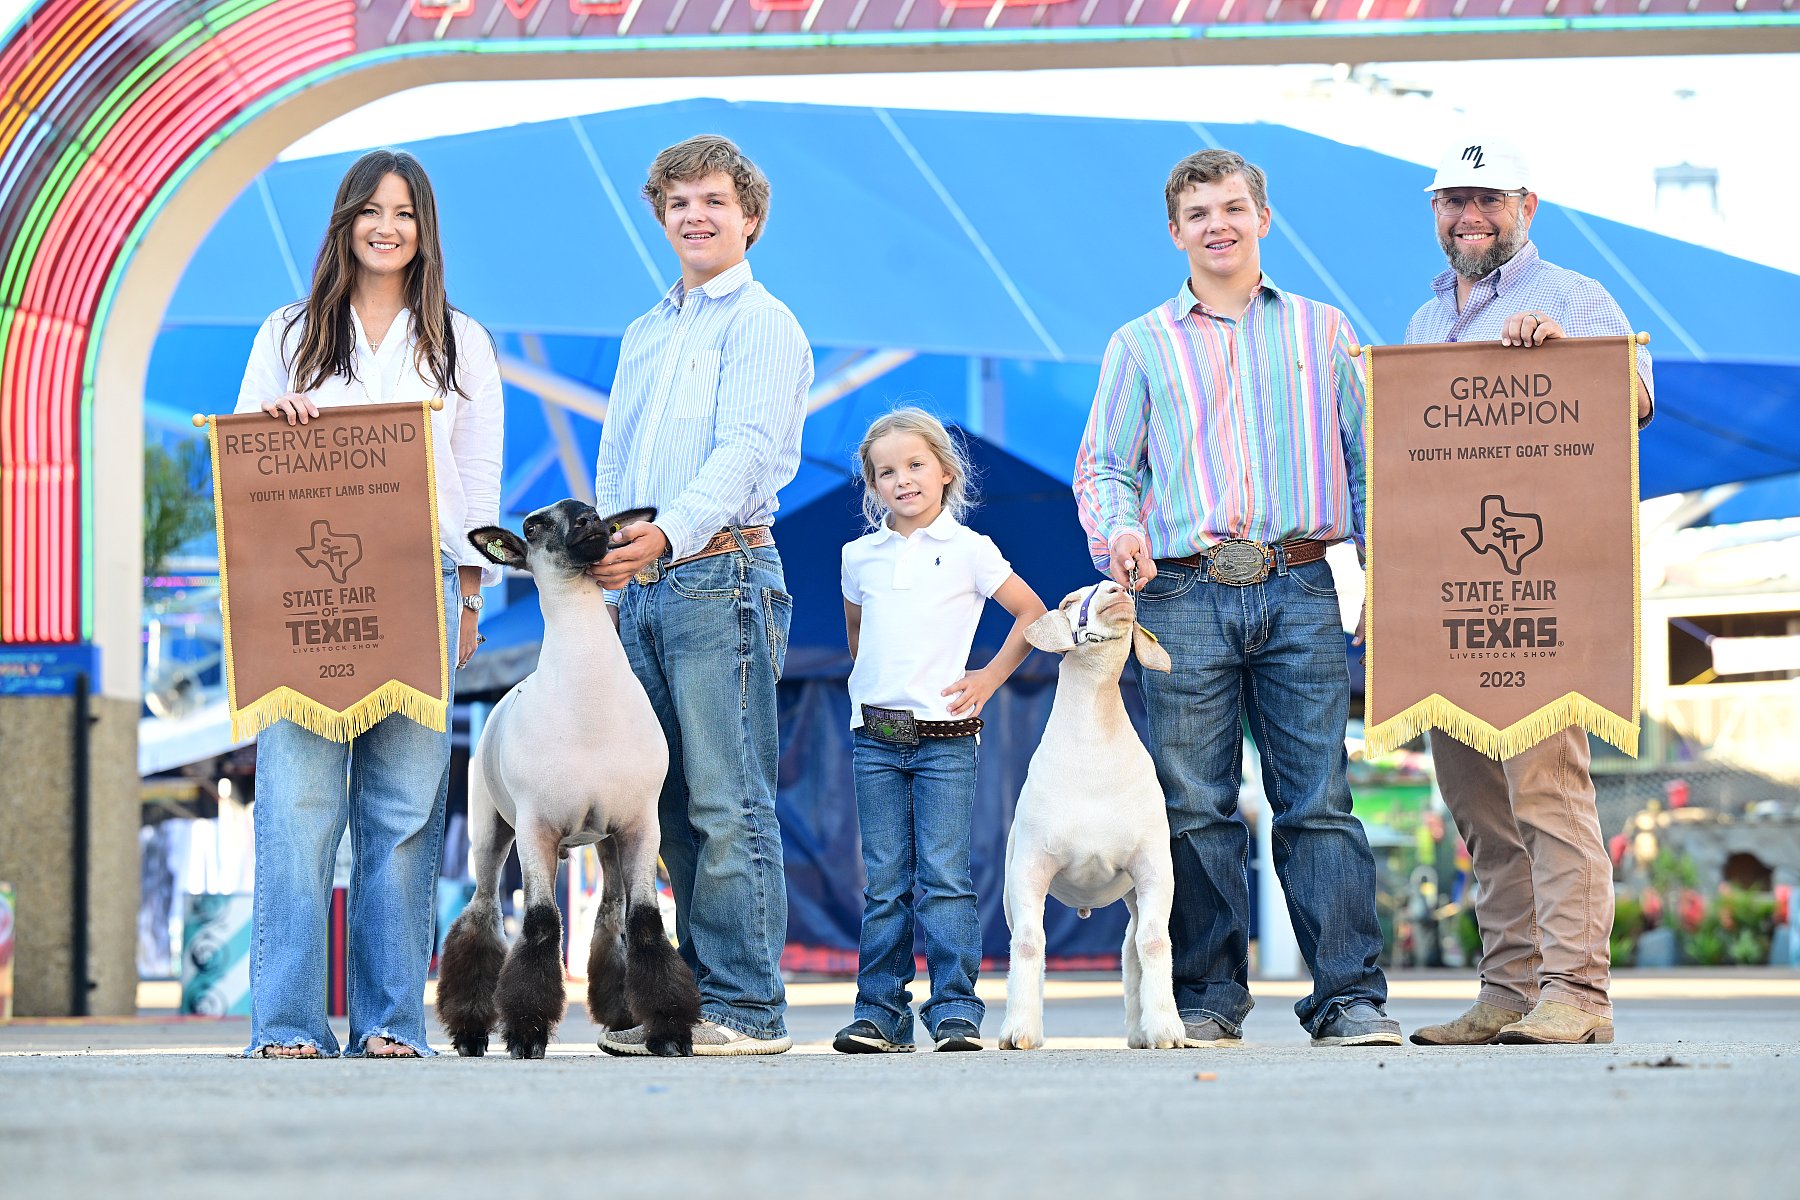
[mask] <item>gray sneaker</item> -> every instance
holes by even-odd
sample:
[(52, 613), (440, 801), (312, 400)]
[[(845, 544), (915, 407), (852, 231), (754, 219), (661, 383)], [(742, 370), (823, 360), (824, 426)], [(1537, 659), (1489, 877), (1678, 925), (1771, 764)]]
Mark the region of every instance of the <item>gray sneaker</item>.
[(1312, 1046), (1398, 1046), (1403, 1043), (1399, 1023), (1389, 1017), (1382, 1008), (1368, 1001), (1358, 1001), (1340, 1007), (1319, 1030), (1312, 1040)]
[[(754, 1038), (709, 1020), (703, 1020), (692, 1026), (692, 1053), (697, 1056), (735, 1056), (780, 1054), (792, 1047), (791, 1037), (785, 1035), (767, 1039)], [(645, 1027), (637, 1026), (625, 1030), (608, 1031), (599, 1038), (599, 1047), (607, 1053), (620, 1056), (650, 1056), (657, 1053), (648, 1043)]]
[(1214, 1018), (1207, 1018), (1200, 1021), (1184, 1021), (1184, 1037), (1181, 1045), (1185, 1048), (1209, 1048), (1238, 1047), (1242, 1045), (1241, 1034), (1229, 1032), (1220, 1021)]

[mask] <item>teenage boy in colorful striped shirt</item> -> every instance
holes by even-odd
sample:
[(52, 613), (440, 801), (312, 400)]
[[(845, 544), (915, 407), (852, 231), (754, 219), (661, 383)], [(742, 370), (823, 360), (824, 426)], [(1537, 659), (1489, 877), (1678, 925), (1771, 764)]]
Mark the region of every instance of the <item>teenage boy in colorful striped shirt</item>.
[(1253, 1002), (1247, 987), (1249, 830), (1235, 816), (1241, 784), (1240, 732), (1246, 717), (1259, 748), (1274, 821), (1275, 862), (1314, 987), (1295, 1009), (1316, 1045), (1398, 1045), (1400, 1028), (1386, 1013), (1372, 853), (1351, 808), (1344, 741), (1349, 695), (1340, 612), (1324, 548), (1347, 538), (1363, 543), (1365, 393), (1348, 321), (1337, 309), (1281, 290), (1261, 271), (1260, 244), (1272, 225), (1264, 172), (1231, 151), (1206, 149), (1177, 163), (1165, 187), (1170, 236), (1190, 270), (1176, 297), (1123, 327), (1111, 338), (1075, 470), (1075, 496), (1097, 568), (1139, 592), (1139, 620), (1160, 636), (1173, 662), (1171, 673), (1139, 672), (1152, 749), (1168, 805), (1177, 888), (1171, 923), (1176, 998), (1191, 1046), (1235, 1046)]

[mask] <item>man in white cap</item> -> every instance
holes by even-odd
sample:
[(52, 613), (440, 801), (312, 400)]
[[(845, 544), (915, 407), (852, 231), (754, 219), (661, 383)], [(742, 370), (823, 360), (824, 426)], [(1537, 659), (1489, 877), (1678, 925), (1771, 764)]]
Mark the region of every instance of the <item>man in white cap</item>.
[[(1448, 1023), (1419, 1028), (1411, 1039), (1422, 1045), (1611, 1043), (1610, 937), (1613, 915), (1611, 865), (1598, 824), (1587, 733), (1574, 725), (1501, 763), (1438, 731), (1430, 738), (1440, 788), (1470, 851), (1477, 883), (1476, 913), (1482, 939), (1479, 1000), (1468, 1012)], [(1519, 150), (1500, 140), (1470, 141), (1450, 148), (1427, 189), (1449, 268), (1432, 281), (1433, 298), (1417, 310), (1406, 331), (1407, 344), (1494, 340), (1526, 351), (1555, 338), (1630, 334), (1632, 330), (1619, 306), (1597, 281), (1543, 261), (1528, 235), (1539, 201)], [(1640, 429), (1651, 415), (1651, 367), (1647, 349), (1638, 347)]]

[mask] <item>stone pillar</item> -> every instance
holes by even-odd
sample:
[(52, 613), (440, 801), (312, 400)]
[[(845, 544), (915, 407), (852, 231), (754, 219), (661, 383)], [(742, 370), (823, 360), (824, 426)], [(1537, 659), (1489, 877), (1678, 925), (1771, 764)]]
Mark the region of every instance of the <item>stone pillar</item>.
[[(74, 697), (0, 697), (0, 877), (14, 885), (16, 909), (15, 1016), (66, 1016), (75, 1013), (73, 903)], [(136, 756), (137, 702), (95, 695), (89, 698), (88, 965), (88, 1013), (97, 1016), (135, 1015), (140, 805)]]

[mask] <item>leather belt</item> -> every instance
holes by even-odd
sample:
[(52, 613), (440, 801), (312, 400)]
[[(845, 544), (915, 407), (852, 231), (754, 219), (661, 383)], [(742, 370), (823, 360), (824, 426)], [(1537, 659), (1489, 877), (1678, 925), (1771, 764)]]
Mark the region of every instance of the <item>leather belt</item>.
[(696, 553), (668, 563), (656, 559), (633, 575), (633, 582), (645, 586), (656, 583), (676, 567), (743, 548), (752, 549), (774, 546), (775, 542), (770, 526), (751, 526), (721, 529)]
[(911, 710), (883, 708), (862, 703), (860, 709), (864, 719), (861, 730), (878, 740), (896, 745), (917, 746), (925, 738), (941, 739), (976, 735), (983, 729), (983, 721), (977, 717), (958, 720), (922, 720), (914, 717)]
[(1196, 569), (1204, 568), (1212, 581), (1240, 587), (1262, 582), (1275, 568), (1279, 560), (1289, 567), (1304, 565), (1322, 559), (1331, 543), (1303, 538), (1275, 545), (1246, 539), (1226, 539), (1198, 554), (1161, 560)]

